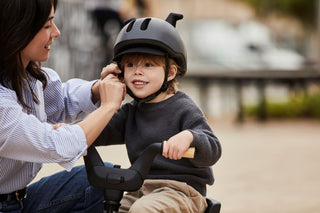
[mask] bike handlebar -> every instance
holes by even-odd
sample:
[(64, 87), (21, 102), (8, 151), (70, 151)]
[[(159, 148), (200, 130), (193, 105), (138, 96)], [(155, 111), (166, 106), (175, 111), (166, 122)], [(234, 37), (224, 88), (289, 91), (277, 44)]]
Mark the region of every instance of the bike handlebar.
[(84, 156), (84, 159), (89, 181), (94, 187), (126, 191), (135, 191), (139, 189), (142, 185), (144, 180), (147, 176), (155, 156), (162, 153), (162, 143), (155, 143), (148, 146), (144, 151), (140, 157), (132, 164), (130, 168), (126, 169), (122, 169), (118, 167), (106, 167), (95, 147), (91, 146), (88, 150), (87, 156)]
[[(88, 150), (87, 156), (84, 156), (84, 159), (88, 177), (89, 182), (95, 187), (109, 189), (125, 191), (135, 191), (139, 189), (142, 185), (144, 181), (148, 174), (153, 162), (153, 160), (157, 154), (162, 154), (163, 146), (165, 146), (165, 142), (163, 143), (154, 143), (148, 146), (134, 163), (127, 169), (122, 169), (118, 166), (114, 167), (106, 167), (95, 147), (91, 146)], [(194, 151), (194, 147), (192, 147), (184, 154), (184, 158), (185, 157), (193, 158)]]

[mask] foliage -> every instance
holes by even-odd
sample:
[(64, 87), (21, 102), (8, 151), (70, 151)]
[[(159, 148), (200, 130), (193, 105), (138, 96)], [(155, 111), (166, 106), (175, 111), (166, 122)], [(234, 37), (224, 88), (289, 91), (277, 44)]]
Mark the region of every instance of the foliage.
[(255, 8), (259, 16), (260, 15), (266, 15), (271, 12), (277, 12), (296, 17), (300, 20), (305, 24), (311, 27), (315, 26), (317, 18), (317, 11), (318, 5), (317, 7), (318, 0), (237, 0), (239, 1), (247, 3)]
[[(267, 102), (267, 117), (270, 118), (313, 118), (320, 119), (320, 93), (312, 95), (302, 95), (291, 97), (289, 101), (284, 103), (275, 103)], [(246, 106), (245, 109), (245, 114), (249, 116), (255, 116), (259, 110), (257, 106)]]

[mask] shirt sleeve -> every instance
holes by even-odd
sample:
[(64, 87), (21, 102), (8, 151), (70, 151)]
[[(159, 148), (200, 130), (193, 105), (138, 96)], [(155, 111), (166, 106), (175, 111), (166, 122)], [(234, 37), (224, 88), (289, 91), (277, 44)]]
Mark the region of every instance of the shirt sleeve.
[(218, 139), (213, 132), (207, 121), (207, 120), (199, 108), (195, 104), (191, 104), (187, 112), (188, 116), (186, 116), (183, 124), (183, 128), (192, 132), (193, 136), (193, 141), (190, 145), (196, 148), (195, 158), (189, 160), (196, 166), (199, 167), (208, 167), (214, 165), (218, 160), (221, 156), (221, 145)]
[(92, 85), (97, 81), (87, 81), (80, 79), (72, 79), (64, 83), (61, 82), (60, 78), (56, 72), (48, 68), (44, 68), (48, 75), (48, 83), (46, 88), (44, 91), (44, 96), (45, 110), (47, 117), (48, 122), (53, 123), (59, 123), (63, 122), (68, 123), (83, 119), (87, 114), (91, 112), (98, 107), (92, 103), (91, 98), (92, 98), (91, 89)]
[(2, 89), (0, 91), (1, 100), (0, 105), (0, 117), (1, 121), (0, 134), (0, 156), (2, 157), (16, 160), (40, 163), (57, 163), (64, 167), (65, 169), (70, 170), (79, 157), (85, 154), (87, 146), (86, 142), (86, 138), (80, 126), (76, 125), (63, 126), (56, 130), (53, 130), (53, 126), (45, 122), (41, 122), (38, 118), (31, 114), (27, 114), (17, 102), (16, 96)]

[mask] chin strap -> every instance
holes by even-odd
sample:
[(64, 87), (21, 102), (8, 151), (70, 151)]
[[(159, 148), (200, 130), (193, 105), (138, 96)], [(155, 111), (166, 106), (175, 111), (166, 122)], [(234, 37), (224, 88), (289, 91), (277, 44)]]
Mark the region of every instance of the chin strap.
[(167, 54), (165, 57), (165, 72), (164, 81), (160, 89), (156, 92), (144, 98), (140, 98), (136, 97), (128, 87), (125, 89), (127, 89), (127, 93), (135, 100), (139, 103), (145, 103), (149, 101), (150, 101), (156, 97), (162, 92), (166, 91), (168, 88), (169, 82), (167, 81), (169, 70), (169, 59)]

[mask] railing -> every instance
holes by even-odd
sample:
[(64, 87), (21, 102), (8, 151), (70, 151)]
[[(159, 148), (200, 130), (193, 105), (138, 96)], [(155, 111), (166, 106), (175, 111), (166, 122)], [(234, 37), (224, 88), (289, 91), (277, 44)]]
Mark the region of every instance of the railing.
[(236, 88), (236, 96), (238, 109), (237, 116), (237, 121), (242, 122), (244, 118), (243, 87), (249, 83), (254, 82), (258, 91), (259, 97), (257, 116), (258, 120), (265, 121), (267, 117), (266, 93), (265, 88), (270, 83), (275, 83), (284, 84), (288, 86), (290, 90), (302, 90), (307, 94), (307, 86), (311, 83), (320, 83), (320, 70), (271, 70), (237, 71), (214, 71), (209, 68), (200, 68), (196, 72), (195, 70), (188, 72), (185, 78), (195, 79), (201, 87), (200, 97), (201, 103), (201, 107), (206, 113), (208, 105), (208, 88), (213, 83), (233, 83)]

